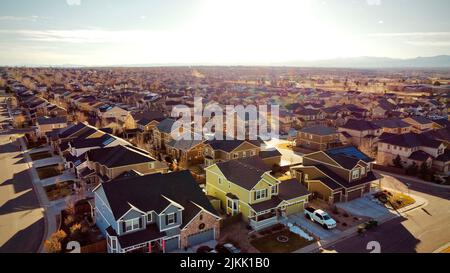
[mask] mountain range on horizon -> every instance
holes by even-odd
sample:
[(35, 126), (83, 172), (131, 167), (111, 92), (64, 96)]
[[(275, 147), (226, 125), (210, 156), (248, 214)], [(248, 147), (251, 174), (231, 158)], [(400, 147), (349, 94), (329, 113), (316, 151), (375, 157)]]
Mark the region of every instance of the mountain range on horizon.
[(299, 67), (330, 68), (366, 68), (371, 69), (394, 68), (450, 68), (450, 55), (437, 55), (439, 56), (425, 57), (419, 57), (406, 59), (382, 57), (374, 57), (364, 56), (360, 57), (340, 58), (317, 60), (304, 60), (281, 62), (264, 63), (228, 64), (204, 63), (156, 63), (152, 64), (148, 63), (144, 64), (119, 64), (94, 66), (90, 65), (63, 64), (59, 65), (16, 65), (18, 66), (41, 67), (54, 67), (58, 68), (69, 67), (77, 68), (98, 67), (152, 67), (175, 66), (276, 66)]
[(339, 58), (322, 60), (308, 61), (297, 61), (284, 63), (285, 65), (292, 66), (320, 67), (345, 68), (450, 68), (450, 55), (437, 55), (439, 56), (427, 57), (420, 57), (405, 59), (381, 57), (368, 57), (368, 56), (348, 58)]

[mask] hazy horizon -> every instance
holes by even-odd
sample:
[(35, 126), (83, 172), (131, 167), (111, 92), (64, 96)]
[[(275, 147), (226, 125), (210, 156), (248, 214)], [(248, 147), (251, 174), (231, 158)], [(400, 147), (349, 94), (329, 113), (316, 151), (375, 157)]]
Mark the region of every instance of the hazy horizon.
[(279, 1), (253, 0), (240, 1), (198, 0), (187, 1), (177, 0), (137, 0), (130, 3), (118, 0), (101, 1), (97, 0), (20, 0), (0, 3), (0, 66), (119, 66), (142, 65), (160, 66), (195, 65), (254, 65), (275, 66), (293, 62), (308, 62), (344, 58), (354, 58), (363, 56), (402, 59), (450, 55), (450, 18), (447, 13), (450, 7), (450, 2), (445, 0), (348, 0), (283, 0)]

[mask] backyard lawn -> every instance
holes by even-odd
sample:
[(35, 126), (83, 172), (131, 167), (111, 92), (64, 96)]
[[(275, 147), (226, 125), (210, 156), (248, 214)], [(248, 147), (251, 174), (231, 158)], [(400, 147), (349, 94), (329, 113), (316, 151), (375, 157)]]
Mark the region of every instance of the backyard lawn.
[(44, 152), (39, 152), (30, 154), (30, 158), (34, 161), (46, 158), (52, 157), (52, 155), (47, 151), (42, 151)]
[(74, 181), (66, 181), (62, 182), (59, 182), (53, 185), (51, 185), (44, 187), (44, 189), (46, 193), (49, 200), (50, 201), (58, 200), (59, 199), (63, 198), (72, 194)]
[(44, 179), (56, 176), (62, 173), (58, 170), (58, 165), (56, 164), (54, 165), (36, 168), (37, 173), (39, 177), (41, 180)]
[[(314, 243), (314, 241), (308, 241), (297, 234), (293, 233), (286, 229), (263, 237), (252, 240), (250, 243), (257, 249), (262, 253), (289, 253), (304, 247), (310, 244)], [(276, 239), (281, 236), (286, 236), (289, 240), (286, 242), (281, 242)]]

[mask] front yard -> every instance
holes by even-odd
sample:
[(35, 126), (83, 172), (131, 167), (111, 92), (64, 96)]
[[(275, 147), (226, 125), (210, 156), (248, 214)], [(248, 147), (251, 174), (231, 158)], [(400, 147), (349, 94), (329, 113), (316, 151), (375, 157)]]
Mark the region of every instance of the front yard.
[(61, 174), (61, 172), (59, 169), (59, 168), (58, 164), (48, 166), (35, 168), (38, 175), (41, 180), (44, 179), (56, 176)]
[(379, 201), (387, 206), (397, 210), (415, 203), (415, 201), (412, 197), (402, 193), (396, 192), (392, 192), (385, 190), (384, 190), (374, 194), (374, 197), (378, 199)]
[(44, 189), (46, 193), (49, 200), (50, 201), (52, 201), (60, 199), (70, 195), (73, 193), (73, 187), (74, 181), (65, 181), (63, 182), (59, 182), (53, 185), (51, 185), (44, 187)]
[(46, 158), (52, 157), (52, 155), (47, 151), (42, 151), (44, 152), (39, 152), (30, 154), (30, 158), (34, 161)]
[(265, 236), (260, 237), (251, 241), (250, 244), (252, 245), (262, 253), (289, 253), (297, 250), (315, 242), (313, 241), (308, 241), (297, 234), (292, 232), (287, 229), (283, 229), (283, 230), (272, 233)]

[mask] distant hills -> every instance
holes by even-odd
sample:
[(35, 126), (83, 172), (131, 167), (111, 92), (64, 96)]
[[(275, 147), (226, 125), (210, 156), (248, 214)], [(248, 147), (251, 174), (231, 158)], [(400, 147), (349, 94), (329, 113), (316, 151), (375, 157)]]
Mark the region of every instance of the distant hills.
[(293, 66), (318, 67), (348, 68), (450, 68), (450, 55), (438, 55), (440, 56), (428, 57), (420, 57), (408, 59), (385, 58), (381, 57), (365, 57), (345, 58), (311, 61), (298, 61), (285, 63), (284, 65)]
[(365, 57), (339, 58), (322, 60), (304, 61), (295, 61), (264, 63), (229, 64), (207, 63), (165, 63), (152, 64), (148, 63), (142, 64), (130, 64), (102, 66), (91, 66), (67, 64), (55, 65), (23, 65), (25, 66), (44, 67), (67, 68), (71, 67), (75, 68), (92, 67), (155, 67), (159, 66), (163, 67), (180, 66), (281, 66), (304, 67), (337, 68), (409, 68), (450, 68), (450, 55), (438, 55), (440, 56), (426, 57), (419, 57), (408, 59), (403, 59), (380, 57)]

